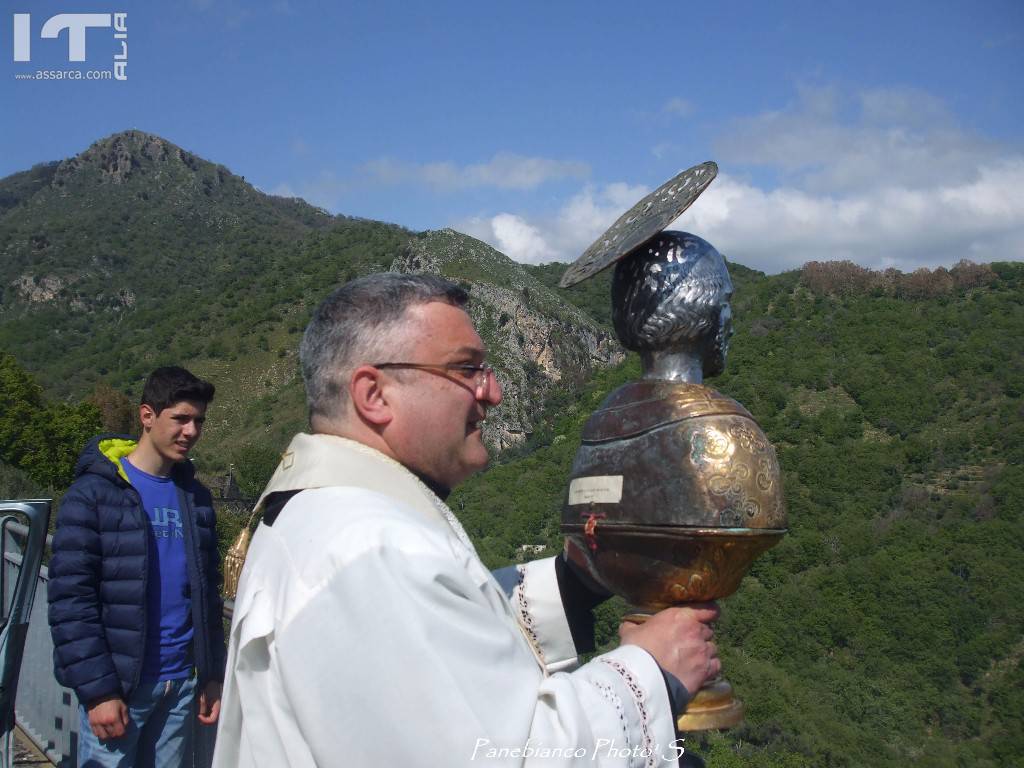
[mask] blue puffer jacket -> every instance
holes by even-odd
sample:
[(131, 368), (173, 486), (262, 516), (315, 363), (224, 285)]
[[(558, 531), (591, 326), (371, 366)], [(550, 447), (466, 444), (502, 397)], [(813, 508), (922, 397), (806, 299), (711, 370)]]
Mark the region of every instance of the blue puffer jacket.
[[(48, 599), (56, 678), (60, 684), (73, 688), (80, 702), (86, 705), (109, 695), (127, 696), (138, 684), (143, 661), (147, 627), (146, 590), (149, 550), (148, 521), (138, 493), (129, 483), (117, 460), (134, 450), (135, 442), (126, 436), (100, 435), (88, 444), (76, 464), (76, 479), (61, 501), (49, 570)], [(173, 473), (182, 507), (194, 636), (194, 656), (200, 687), (210, 680), (224, 680), (225, 655), (215, 519), (210, 492), (196, 480), (190, 461), (175, 465)]]

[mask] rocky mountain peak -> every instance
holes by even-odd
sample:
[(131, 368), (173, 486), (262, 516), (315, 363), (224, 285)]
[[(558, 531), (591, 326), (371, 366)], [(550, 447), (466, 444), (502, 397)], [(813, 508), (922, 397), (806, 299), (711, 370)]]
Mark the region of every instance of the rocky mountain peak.
[(52, 183), (59, 187), (71, 184), (84, 175), (98, 174), (98, 179), (101, 183), (124, 184), (134, 177), (144, 175), (167, 175), (178, 177), (194, 174), (204, 168), (213, 168), (211, 164), (194, 155), (161, 137), (138, 130), (128, 130), (98, 140), (81, 153), (60, 163)]

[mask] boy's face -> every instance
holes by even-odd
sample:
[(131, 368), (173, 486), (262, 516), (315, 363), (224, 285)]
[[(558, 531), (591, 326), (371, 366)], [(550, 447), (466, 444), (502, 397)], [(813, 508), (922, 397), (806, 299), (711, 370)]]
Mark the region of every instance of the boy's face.
[(184, 400), (175, 403), (156, 414), (151, 406), (144, 404), (140, 407), (140, 419), (143, 429), (155, 451), (165, 460), (175, 463), (183, 461), (188, 457), (188, 453), (198, 441), (201, 435), (207, 407), (206, 403)]

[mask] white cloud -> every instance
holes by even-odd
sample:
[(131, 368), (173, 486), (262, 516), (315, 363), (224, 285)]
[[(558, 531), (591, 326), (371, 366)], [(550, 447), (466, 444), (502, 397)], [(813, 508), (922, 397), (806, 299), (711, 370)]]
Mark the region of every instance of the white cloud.
[[(922, 266), (950, 265), (963, 258), (979, 261), (1024, 260), (1024, 154), (962, 130), (941, 101), (926, 93), (907, 89), (874, 89), (850, 95), (837, 88), (804, 88), (793, 106), (736, 121), (716, 146), (722, 173), (701, 198), (672, 226), (704, 236), (733, 261), (772, 273), (800, 267), (806, 261), (848, 259), (877, 270), (893, 266), (908, 272)], [(643, 196), (645, 189), (625, 184), (599, 186), (590, 183), (549, 216), (530, 217), (511, 210), (487, 219), (473, 219), (473, 234), (501, 248), (496, 221), (515, 220), (519, 233), (514, 258), (523, 261), (572, 261), (622, 213)], [(775, 179), (767, 183), (755, 172), (761, 166)]]
[[(516, 155), (501, 151), (485, 163), (459, 166), (449, 162), (421, 163), (403, 163), (386, 157), (364, 164), (357, 173), (341, 176), (327, 169), (312, 179), (284, 181), (271, 190), (271, 195), (298, 196), (315, 205), (330, 210), (337, 210), (345, 198), (374, 184), (391, 185), (423, 185), (439, 191), (457, 192), (475, 188), (488, 187), (507, 190), (532, 190), (548, 182), (584, 178), (589, 174), (589, 167), (582, 163)], [(301, 137), (290, 141), (289, 149), (296, 156), (309, 154), (309, 147)]]
[(530, 225), (520, 217), (510, 214), (500, 214), (491, 220), (491, 227), (499, 249), (511, 258), (517, 261), (531, 261), (535, 262), (551, 260), (554, 255), (536, 227)]
[(926, 93), (906, 88), (874, 89), (847, 96), (832, 88), (802, 88), (797, 103), (787, 110), (773, 111), (736, 121), (715, 145), (723, 165), (742, 164), (770, 167), (783, 173), (787, 182), (820, 194), (862, 190), (894, 184), (913, 188), (947, 183), (953, 179), (976, 175), (980, 165), (998, 159), (1004, 151), (994, 143), (963, 133), (941, 101)]
[(768, 191), (722, 174), (696, 203), (673, 226), (700, 234), (733, 261), (769, 272), (797, 268), (808, 261), (847, 259), (876, 270), (894, 266), (907, 272), (922, 266), (950, 265), (965, 257), (977, 261), (1018, 260), (1024, 257), (1024, 197), (1018, 193), (1024, 183), (1024, 158), (1017, 157), (977, 169), (977, 179), (928, 188), (913, 188), (891, 184), (855, 193), (824, 195), (784, 186)]
[(299, 197), (313, 205), (332, 211), (337, 210), (339, 203), (344, 196), (351, 191), (352, 186), (349, 181), (339, 178), (333, 172), (323, 171), (315, 179), (296, 183), (284, 182), (280, 183), (271, 189), (269, 194), (285, 197)]
[(501, 189), (528, 190), (534, 189), (549, 181), (586, 178), (590, 168), (583, 163), (517, 155), (513, 153), (498, 152), (487, 163), (459, 165), (450, 162), (408, 163), (389, 158), (381, 158), (367, 163), (362, 169), (374, 180), (383, 184), (397, 184), (416, 183), (443, 190), (454, 190), (481, 187), (492, 187)]
[(998, 36), (988, 39), (983, 42), (983, 47), (987, 49), (1000, 48), (1004, 47), (1017, 46), (1024, 40), (1024, 36), (1018, 31), (1009, 31)]
[(681, 148), (676, 144), (671, 142), (660, 142), (651, 148), (651, 154), (656, 158), (660, 160), (672, 154), (679, 153)]
[(673, 97), (667, 101), (663, 108), (664, 111), (682, 117), (687, 117), (693, 114), (695, 109), (692, 103), (685, 99), (678, 97)]
[(629, 207), (648, 192), (647, 188), (623, 183), (614, 183), (597, 187), (589, 184), (572, 197), (552, 215), (529, 219), (521, 214), (500, 213), (492, 217), (477, 217), (455, 222), (452, 227), (491, 244), (513, 259), (526, 263), (543, 263), (549, 261), (572, 261), (580, 254)]

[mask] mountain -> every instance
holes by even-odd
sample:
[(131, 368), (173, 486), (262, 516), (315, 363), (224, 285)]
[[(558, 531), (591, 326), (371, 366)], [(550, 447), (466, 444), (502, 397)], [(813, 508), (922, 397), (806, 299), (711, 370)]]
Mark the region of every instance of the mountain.
[(416, 233), (395, 225), (331, 215), (300, 200), (267, 196), (227, 170), (156, 136), (132, 130), (100, 140), (74, 158), (39, 166), (0, 181), (0, 348), (12, 353), (54, 396), (81, 398), (102, 382), (135, 395), (148, 371), (160, 364), (181, 363), (215, 382), (219, 394), (196, 458), (208, 469), (225, 469), (244, 446), (257, 443), (278, 449), (306, 420), (296, 355), (299, 338), (312, 309), (332, 288), (353, 277), (376, 271), (433, 271), (462, 283), (472, 295), (472, 314), (489, 346), (506, 391), (505, 403), (489, 417), (484, 436), (496, 449), (523, 443), (534, 430), (533, 418), (550, 393), (578, 387), (595, 368), (620, 361), (623, 354), (608, 329), (534, 278), (527, 270), (483, 243), (450, 230)]

